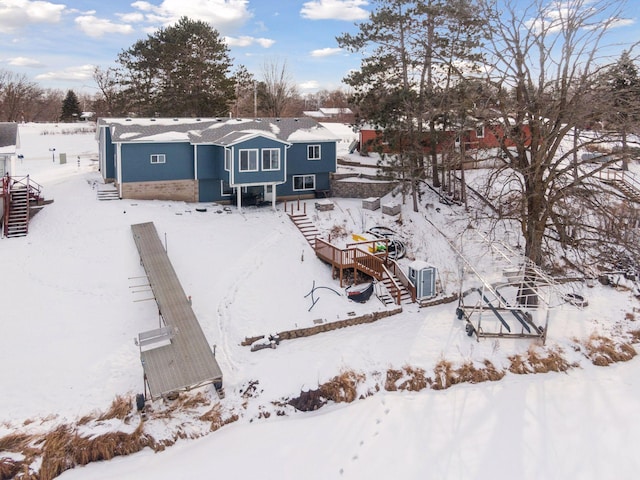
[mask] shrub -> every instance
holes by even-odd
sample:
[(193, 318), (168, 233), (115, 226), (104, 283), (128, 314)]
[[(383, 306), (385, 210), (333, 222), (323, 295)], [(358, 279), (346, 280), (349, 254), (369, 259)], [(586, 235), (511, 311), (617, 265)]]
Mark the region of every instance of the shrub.
[(631, 344), (624, 342), (616, 343), (611, 339), (594, 334), (589, 337), (584, 345), (587, 353), (587, 356), (595, 366), (606, 366), (616, 362), (628, 361), (635, 357), (637, 353)]
[(344, 371), (339, 375), (320, 386), (320, 392), (323, 397), (338, 403), (343, 402), (350, 403), (357, 399), (357, 390), (358, 384), (364, 380), (364, 374), (358, 374), (351, 370), (347, 371)]

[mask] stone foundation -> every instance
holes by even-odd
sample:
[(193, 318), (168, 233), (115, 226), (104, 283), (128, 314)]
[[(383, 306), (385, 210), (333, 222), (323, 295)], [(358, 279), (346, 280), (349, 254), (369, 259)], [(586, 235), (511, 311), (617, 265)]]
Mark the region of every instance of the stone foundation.
[(190, 202), (198, 202), (199, 195), (198, 188), (198, 182), (194, 180), (175, 180), (171, 181), (133, 182), (124, 183), (122, 186), (122, 198), (128, 199), (151, 200), (168, 200)]

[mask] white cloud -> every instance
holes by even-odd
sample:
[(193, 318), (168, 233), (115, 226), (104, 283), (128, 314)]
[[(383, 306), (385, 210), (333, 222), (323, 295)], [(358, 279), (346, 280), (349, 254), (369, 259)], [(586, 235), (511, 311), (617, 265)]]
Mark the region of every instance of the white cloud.
[(105, 19), (101, 19), (91, 15), (87, 15), (83, 16), (79, 16), (75, 20), (76, 23), (83, 32), (88, 36), (96, 38), (101, 37), (105, 34), (113, 33), (128, 34), (133, 32), (133, 27), (128, 24), (117, 24)]
[(35, 80), (72, 81), (80, 81), (84, 82), (92, 79), (95, 66), (87, 64), (85, 65), (74, 67), (70, 67), (63, 70), (44, 73), (36, 76)]
[(2, 0), (0, 3), (0, 33), (10, 33), (15, 31), (19, 28), (33, 23), (58, 23), (61, 19), (62, 12), (66, 9), (64, 4), (57, 4), (45, 1), (19, 0)]
[(299, 84), (300, 89), (305, 90), (313, 90), (318, 89), (320, 85), (318, 81), (314, 80), (309, 81), (303, 82)]
[(225, 40), (228, 46), (233, 47), (248, 47), (257, 44), (264, 48), (268, 48), (272, 46), (276, 41), (271, 39), (265, 38), (259, 38), (248, 36), (232, 37), (226, 36)]
[(613, 21), (611, 27), (615, 28), (619, 27), (623, 27), (633, 25), (637, 22), (636, 21), (632, 19), (628, 18), (621, 18)]
[(180, 18), (184, 16), (194, 20), (200, 20), (214, 25), (216, 29), (222, 32), (243, 24), (253, 16), (248, 8), (248, 0), (163, 0), (159, 7), (146, 1), (136, 1), (130, 5), (144, 14), (147, 21), (164, 25), (169, 25), (174, 23)]
[(15, 57), (7, 60), (7, 63), (12, 66), (25, 67), (40, 67), (44, 65), (39, 61), (31, 58), (23, 57)]
[(362, 7), (368, 5), (368, 1), (364, 0), (312, 0), (304, 3), (300, 13), (303, 18), (314, 20), (324, 20), (329, 19), (350, 21), (368, 19), (369, 12)]
[(134, 13), (130, 13), (124, 14), (119, 13), (115, 14), (120, 18), (120, 20), (126, 23), (136, 23), (143, 22), (145, 18), (143, 14), (138, 12), (132, 12)]
[(342, 49), (337, 47), (333, 48), (327, 47), (328, 48), (317, 49), (312, 51), (310, 55), (313, 57), (324, 57), (337, 55), (342, 52)]

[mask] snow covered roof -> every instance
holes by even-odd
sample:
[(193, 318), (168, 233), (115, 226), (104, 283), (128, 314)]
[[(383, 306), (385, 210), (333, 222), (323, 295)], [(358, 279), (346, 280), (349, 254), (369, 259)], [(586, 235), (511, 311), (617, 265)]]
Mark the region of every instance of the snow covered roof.
[(351, 109), (347, 108), (328, 108), (322, 107), (318, 110), (326, 116), (333, 116), (343, 114), (351, 114), (353, 113)]
[(99, 123), (110, 127), (113, 143), (135, 143), (156, 141), (169, 142), (181, 142), (188, 141), (193, 144), (211, 144), (228, 146), (258, 136), (268, 137), (283, 142), (290, 143), (314, 141), (338, 141), (339, 137), (313, 119), (307, 118), (226, 119), (215, 118), (108, 118), (101, 119)]

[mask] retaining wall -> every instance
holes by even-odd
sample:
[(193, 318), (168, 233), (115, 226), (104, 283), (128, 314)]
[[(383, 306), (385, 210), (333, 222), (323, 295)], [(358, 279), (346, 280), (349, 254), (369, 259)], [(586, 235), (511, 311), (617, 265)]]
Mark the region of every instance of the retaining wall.
[[(297, 338), (306, 337), (342, 328), (374, 322), (380, 319), (401, 313), (403, 308), (399, 307), (395, 309), (371, 313), (360, 316), (338, 321), (320, 324), (312, 327), (284, 331), (277, 334), (280, 340), (289, 340)], [(265, 338), (265, 334), (260, 336), (248, 337), (240, 344), (243, 346), (250, 346), (256, 341)]]

